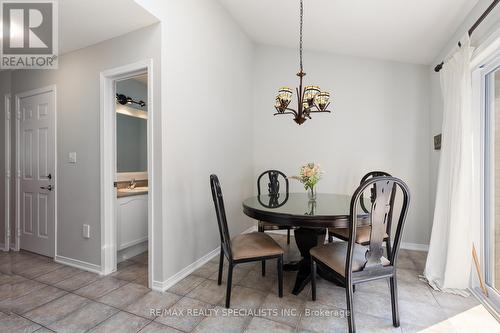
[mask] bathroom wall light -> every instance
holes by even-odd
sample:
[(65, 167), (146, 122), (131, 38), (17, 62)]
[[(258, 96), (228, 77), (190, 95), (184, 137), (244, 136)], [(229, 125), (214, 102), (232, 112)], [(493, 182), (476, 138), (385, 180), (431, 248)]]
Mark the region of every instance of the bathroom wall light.
[(116, 100), (119, 104), (123, 105), (130, 104), (136, 104), (142, 107), (145, 107), (146, 105), (147, 104), (143, 101), (142, 100), (138, 101), (134, 100), (130, 97), (128, 97), (123, 94), (116, 94)]

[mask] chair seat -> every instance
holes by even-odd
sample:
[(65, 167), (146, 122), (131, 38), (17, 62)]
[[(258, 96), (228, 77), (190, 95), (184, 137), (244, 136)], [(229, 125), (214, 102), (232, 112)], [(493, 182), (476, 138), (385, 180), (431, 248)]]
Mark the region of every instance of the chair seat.
[[(345, 265), (347, 254), (348, 243), (344, 242), (334, 242), (314, 247), (310, 251), (311, 255), (341, 275), (345, 277)], [(352, 271), (355, 272), (363, 270), (366, 262), (365, 254), (368, 249), (368, 247), (354, 243), (356, 244), (353, 251), (352, 266)], [(391, 264), (384, 256), (381, 259), (383, 267)]]
[(253, 232), (251, 233), (238, 235), (231, 239), (231, 249), (234, 260), (246, 259), (270, 256), (279, 255), (284, 253), (283, 249), (267, 234), (260, 232)]
[[(356, 242), (360, 244), (366, 244), (370, 242), (371, 226), (367, 226), (363, 227), (358, 227), (356, 231)], [(349, 238), (349, 229), (347, 228), (330, 228), (328, 229), (329, 233), (338, 238), (344, 240), (348, 240)], [(387, 237), (388, 239), (388, 234), (386, 232), (384, 235), (384, 241)]]
[(259, 227), (263, 227), (266, 230), (271, 230), (288, 229), (292, 227), (290, 226), (277, 224), (269, 222), (261, 221), (258, 222)]

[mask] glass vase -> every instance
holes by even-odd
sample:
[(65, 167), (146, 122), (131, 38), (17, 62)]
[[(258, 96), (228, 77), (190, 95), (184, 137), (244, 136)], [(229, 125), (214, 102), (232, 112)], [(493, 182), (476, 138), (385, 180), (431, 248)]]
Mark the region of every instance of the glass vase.
[(315, 187), (309, 187), (307, 191), (308, 196), (309, 200), (313, 201), (317, 199), (316, 198), (317, 195)]

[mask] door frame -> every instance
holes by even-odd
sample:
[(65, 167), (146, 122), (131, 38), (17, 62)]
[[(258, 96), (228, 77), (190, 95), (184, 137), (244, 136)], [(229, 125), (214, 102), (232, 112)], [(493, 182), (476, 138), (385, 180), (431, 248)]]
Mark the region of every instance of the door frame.
[(20, 221), (20, 189), (21, 173), (20, 134), (20, 124), (21, 120), (20, 101), (23, 98), (45, 93), (49, 92), (53, 92), (54, 117), (53, 117), (54, 139), (54, 193), (54, 249), (53, 258), (55, 258), (57, 251), (58, 199), (58, 173), (57, 158), (58, 154), (57, 145), (57, 93), (56, 84), (15, 94), (15, 136), (14, 140), (15, 148), (14, 154), (15, 164), (15, 195), (14, 199), (15, 207), (15, 243), (13, 247), (14, 251), (19, 251), (21, 246), (20, 241), (21, 236)]
[(155, 146), (153, 124), (157, 110), (153, 102), (153, 59), (147, 59), (130, 64), (106, 70), (100, 73), (100, 95), (101, 99), (100, 118), (100, 165), (101, 187), (100, 191), (101, 197), (101, 275), (107, 275), (116, 271), (117, 263), (117, 233), (116, 191), (114, 185), (116, 173), (116, 130), (115, 81), (132, 77), (141, 74), (147, 73), (148, 79), (148, 116), (147, 129), (148, 181), (148, 284), (151, 289), (153, 285), (154, 260), (153, 245), (155, 240), (152, 232), (155, 223), (154, 206), (155, 180), (156, 175), (154, 167), (154, 150)]
[(5, 163), (5, 172), (4, 207), (4, 220), (5, 226), (4, 251), (10, 251), (10, 231), (11, 225), (10, 210), (11, 176), (11, 94), (9, 93), (4, 95), (4, 108), (5, 112), (4, 125), (5, 133), (4, 131), (5, 139), (4, 157)]
[(477, 232), (480, 233), (474, 237), (479, 246), (478, 249), (481, 266), (481, 273), (485, 280), (485, 287), (489, 293), (487, 298), (480, 289), (480, 282), (478, 277), (473, 275), (471, 281), (471, 291), (482, 303), (491, 314), (498, 320), (500, 320), (499, 312), (500, 296), (498, 290), (493, 289), (488, 282), (489, 277), (492, 272), (492, 267), (490, 267), (492, 256), (490, 245), (494, 242), (494, 236), (491, 232), (491, 223), (495, 213), (495, 208), (493, 196), (495, 195), (495, 187), (490, 184), (494, 177), (494, 171), (491, 167), (491, 159), (494, 155), (494, 147), (491, 143), (493, 138), (493, 131), (492, 112), (494, 112), (495, 106), (493, 85), (491, 85), (491, 80), (488, 76), (500, 67), (500, 47), (488, 56), (482, 58), (474, 63), (471, 69), (472, 75), (472, 101), (474, 109), (479, 115), (479, 135), (477, 148), (478, 151), (477, 156), (480, 162), (479, 170), (480, 192), (480, 207), (481, 215)]

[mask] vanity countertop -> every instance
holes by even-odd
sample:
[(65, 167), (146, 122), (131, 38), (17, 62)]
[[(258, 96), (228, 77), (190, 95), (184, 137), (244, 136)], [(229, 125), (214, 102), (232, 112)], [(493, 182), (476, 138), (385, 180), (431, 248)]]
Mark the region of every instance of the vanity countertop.
[(148, 194), (148, 187), (135, 187), (134, 189), (124, 188), (119, 188), (117, 191), (117, 196), (118, 198), (125, 197), (143, 195)]

